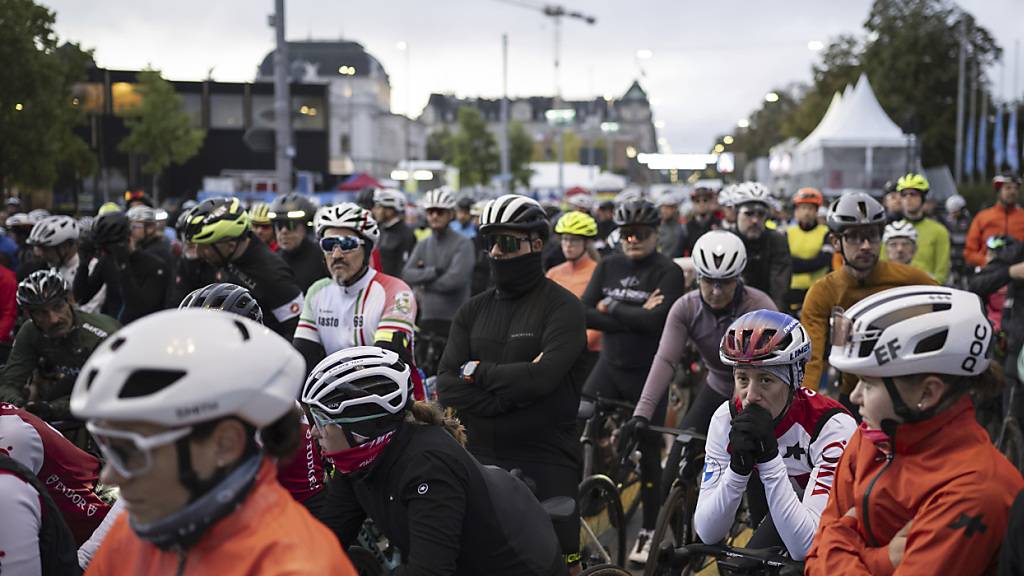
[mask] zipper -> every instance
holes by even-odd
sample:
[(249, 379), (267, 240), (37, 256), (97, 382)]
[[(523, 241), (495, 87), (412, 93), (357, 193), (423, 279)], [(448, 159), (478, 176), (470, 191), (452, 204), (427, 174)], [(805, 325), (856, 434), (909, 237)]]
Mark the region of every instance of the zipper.
[(894, 458), (894, 453), (891, 453), (886, 456), (886, 463), (870, 482), (863, 497), (862, 508), (863, 512), (864, 528), (869, 540), (869, 544), (873, 547), (879, 546), (873, 534), (869, 518), (869, 498), (876, 483), (880, 477), (890, 465)]
[(177, 572), (177, 576), (183, 576), (187, 558), (187, 554), (185, 550), (179, 547), (178, 554), (179, 562)]

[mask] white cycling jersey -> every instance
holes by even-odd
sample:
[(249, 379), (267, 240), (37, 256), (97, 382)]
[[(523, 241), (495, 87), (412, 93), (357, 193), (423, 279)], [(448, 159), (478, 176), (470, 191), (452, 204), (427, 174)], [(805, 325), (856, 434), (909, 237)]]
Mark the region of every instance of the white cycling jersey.
[(386, 275), (371, 268), (359, 281), (350, 286), (342, 286), (331, 278), (324, 278), (311, 285), (307, 291), (303, 308), (295, 334), (295, 338), (302, 338), (322, 345), (327, 355), (339, 350), (355, 346), (374, 345), (377, 330), (384, 330), (404, 332), (411, 343), (415, 328), (416, 302), (411, 289), (400, 279)]
[[(837, 402), (801, 387), (795, 394), (789, 410), (775, 428), (780, 453), (769, 462), (756, 465), (755, 470), (763, 484), (771, 518), (791, 557), (796, 560), (803, 560), (811, 546), (822, 512), (828, 501), (837, 466), (857, 425), (852, 416)], [(729, 437), (732, 419), (739, 406), (734, 399), (720, 405), (712, 418), (707, 437), (705, 463), (698, 500), (694, 516), (694, 528), (704, 543), (717, 543), (724, 539), (732, 525), (750, 476), (742, 476), (730, 469)]]
[(39, 496), (34, 487), (13, 474), (0, 471), (0, 530), (0, 573), (4, 576), (38, 576), (41, 572), (41, 564), (39, 542), (39, 531), (42, 525), (42, 507)]

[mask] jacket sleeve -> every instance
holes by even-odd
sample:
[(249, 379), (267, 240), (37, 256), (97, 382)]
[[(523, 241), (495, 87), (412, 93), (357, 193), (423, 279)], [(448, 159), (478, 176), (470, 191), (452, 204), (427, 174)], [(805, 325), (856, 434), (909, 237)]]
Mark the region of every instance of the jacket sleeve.
[(984, 211), (975, 216), (971, 223), (968, 231), (964, 248), (964, 257), (966, 262), (970, 265), (978, 267), (985, 265), (984, 248), (983, 244), (981, 220), (984, 214)]
[(443, 406), (465, 411), (482, 416), (493, 416), (506, 413), (509, 409), (496, 394), (483, 388), (478, 382), (468, 383), (461, 378), (460, 370), (463, 364), (473, 359), (471, 355), (469, 338), (471, 320), (468, 305), (463, 305), (456, 314), (438, 369), (437, 381), (439, 401)]
[(658, 404), (664, 396), (672, 379), (675, 367), (682, 357), (689, 339), (687, 324), (688, 319), (687, 300), (681, 297), (671, 306), (659, 344), (658, 349), (647, 376), (640, 398), (634, 411), (634, 415), (652, 418)]
[(683, 293), (685, 280), (682, 270), (677, 265), (663, 271), (657, 286), (664, 298), (662, 303), (650, 310), (645, 309), (641, 304), (637, 304), (622, 302), (613, 302), (609, 309), (609, 314), (616, 319), (629, 330), (637, 332), (660, 334), (664, 327), (670, 308)]
[(797, 560), (803, 560), (812, 544), (822, 511), (826, 507), (835, 476), (836, 468), (850, 437), (856, 429), (856, 424), (850, 415), (843, 413), (832, 415), (810, 449), (813, 467), (802, 499), (798, 497), (791, 484), (787, 468), (780, 454), (767, 463), (757, 465), (757, 471), (764, 485), (769, 509), (776, 528), (791, 557)]
[(597, 305), (603, 298), (602, 288), (604, 275), (605, 261), (601, 260), (595, 269), (581, 299), (585, 307), (586, 327), (592, 329), (610, 333), (626, 331), (625, 325), (609, 314), (602, 313), (597, 310)]
[(772, 244), (770, 271), (770, 287), (772, 299), (780, 309), (785, 309), (785, 299), (791, 285), (792, 263), (788, 243), (782, 234), (775, 233), (770, 236)]
[(103, 272), (107, 267), (108, 258), (104, 257), (99, 259), (90, 272), (89, 262), (81, 258), (79, 266), (72, 284), (72, 291), (76, 301), (81, 304), (87, 303), (97, 294), (104, 284), (104, 277)]
[[(122, 322), (127, 322), (157, 311), (161, 309), (166, 296), (169, 274), (163, 264), (153, 269), (152, 273), (146, 273), (139, 279), (132, 269), (132, 262), (119, 266), (120, 287), (124, 305)], [(144, 262), (143, 257), (139, 257), (136, 262)]]
[(512, 405), (524, 406), (548, 395), (565, 382), (566, 376), (586, 347), (586, 338), (582, 305), (574, 298), (563, 300), (561, 304), (547, 309), (545, 328), (541, 338), (542, 356), (538, 362), (525, 361), (503, 364), (481, 363), (477, 371), (479, 375), (478, 384)]
[(406, 262), (402, 272), (402, 279), (411, 286), (419, 286), (427, 283), (435, 279), (437, 275), (435, 267), (425, 265), (422, 267), (416, 266), (419, 261), (425, 261), (427, 239), (417, 244)]
[(792, 269), (792, 273), (808, 273), (817, 271), (830, 265), (833, 254), (823, 250), (813, 257), (808, 259), (799, 258), (791, 255)]
[(453, 292), (464, 286), (471, 274), (474, 263), (474, 256), (471, 242), (466, 239), (459, 242), (447, 268), (429, 284), (430, 291), (444, 293)]
[(24, 393), (24, 389), (36, 367), (38, 357), (33, 345), (38, 336), (38, 330), (33, 324), (26, 322), (19, 331), (6, 364), (0, 377), (0, 402), (8, 402), (21, 407), (25, 405), (27, 399)]
[(467, 505), (466, 488), (458, 479), (447, 463), (432, 461), (437, 457), (428, 453), (422, 456), (428, 460), (427, 464), (410, 477), (402, 497), (408, 514), (409, 548), (404, 565), (396, 572), (396, 576), (438, 576), (455, 574), (458, 567)]
[(818, 390), (820, 382), (826, 363), (828, 325), (831, 315), (830, 298), (824, 280), (819, 280), (810, 287), (805, 297), (801, 314), (801, 321), (811, 341), (811, 356), (805, 368), (803, 386), (813, 390)]
[(717, 409), (713, 417), (708, 431), (705, 454), (705, 467), (702, 475), (699, 495), (693, 518), (694, 528), (701, 541), (707, 544), (714, 544), (723, 541), (733, 523), (741, 500), (746, 490), (750, 476), (742, 476), (733, 471), (730, 466), (731, 457), (728, 452), (728, 439), (731, 427), (731, 415), (727, 401)]
[(366, 516), (347, 477), (340, 475), (335, 475), (329, 482), (324, 505), (317, 507), (313, 512), (316, 518), (334, 533), (343, 547), (357, 544), (357, 536)]
[(1011, 281), (1009, 274), (1009, 264), (997, 259), (986, 265), (978, 272), (969, 276), (968, 283), (969, 290), (977, 294), (983, 298), (986, 298), (1000, 289)]

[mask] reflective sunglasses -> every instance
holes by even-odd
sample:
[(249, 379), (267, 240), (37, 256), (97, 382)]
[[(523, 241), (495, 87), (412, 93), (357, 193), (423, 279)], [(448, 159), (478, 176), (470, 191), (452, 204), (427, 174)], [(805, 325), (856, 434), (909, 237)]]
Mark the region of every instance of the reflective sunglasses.
[(320, 240), (320, 248), (326, 253), (332, 253), (336, 249), (340, 249), (342, 253), (354, 251), (364, 244), (363, 239), (353, 236), (337, 236), (335, 237), (325, 237)]
[(513, 253), (519, 250), (522, 243), (528, 239), (526, 238), (505, 234), (493, 234), (489, 235), (485, 235), (483, 239), (487, 251), (490, 252), (496, 245), (502, 253)]
[(86, 427), (99, 447), (107, 462), (112, 465), (119, 475), (127, 479), (131, 479), (144, 474), (152, 467), (152, 451), (157, 448), (171, 444), (189, 435), (193, 431), (192, 427), (179, 428), (148, 436), (129, 431), (104, 428), (88, 421)]
[(640, 227), (634, 228), (628, 227), (620, 228), (620, 236), (622, 240), (629, 242), (643, 242), (652, 236), (654, 232), (654, 229), (649, 227)]

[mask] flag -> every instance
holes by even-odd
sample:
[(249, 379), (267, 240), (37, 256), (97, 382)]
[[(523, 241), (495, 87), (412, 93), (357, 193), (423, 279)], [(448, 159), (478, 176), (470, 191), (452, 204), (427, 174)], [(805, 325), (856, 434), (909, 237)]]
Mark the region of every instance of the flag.
[(1016, 102), (1011, 105), (1011, 109), (1007, 127), (1006, 146), (1006, 159), (1007, 163), (1013, 172), (1019, 172), (1020, 168), (1020, 155), (1018, 150), (1017, 133), (1017, 119), (1018, 105)]
[(967, 131), (966, 148), (964, 162), (964, 175), (970, 177), (974, 176), (975, 168), (975, 131), (973, 118), (968, 118), (967, 125)]
[(994, 153), (993, 157), (995, 173), (997, 174), (1001, 172), (1003, 167), (1004, 162), (1005, 144), (1003, 140), (1003, 135), (1002, 106), (997, 104), (996, 109), (993, 143), (993, 149)]
[(977, 159), (976, 163), (977, 169), (983, 179), (987, 176), (987, 113), (982, 113), (978, 119), (978, 130)]

